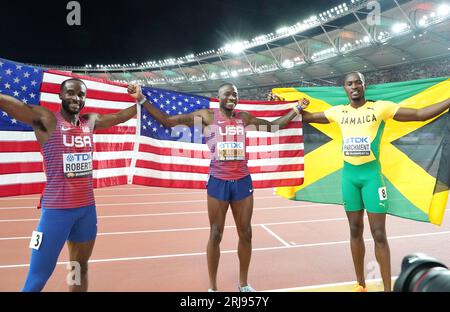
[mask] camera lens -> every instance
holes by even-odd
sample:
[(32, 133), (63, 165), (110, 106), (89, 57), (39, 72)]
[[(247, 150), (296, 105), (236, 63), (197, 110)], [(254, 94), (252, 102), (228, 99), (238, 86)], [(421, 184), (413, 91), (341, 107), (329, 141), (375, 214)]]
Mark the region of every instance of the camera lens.
[(394, 291), (401, 292), (427, 292), (446, 291), (450, 291), (450, 272), (445, 265), (433, 258), (421, 253), (416, 253), (407, 256), (403, 259), (401, 272), (394, 286)]

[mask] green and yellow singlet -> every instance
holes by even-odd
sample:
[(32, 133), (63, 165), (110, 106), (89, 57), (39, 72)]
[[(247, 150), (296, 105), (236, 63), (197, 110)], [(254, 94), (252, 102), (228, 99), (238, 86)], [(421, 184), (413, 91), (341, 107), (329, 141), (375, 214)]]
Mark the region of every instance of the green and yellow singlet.
[(343, 157), (344, 161), (354, 165), (361, 165), (379, 158), (379, 150), (381, 137), (384, 129), (385, 121), (393, 117), (399, 108), (399, 105), (388, 101), (378, 101), (374, 102), (367, 102), (359, 108), (355, 108), (350, 105), (340, 105), (332, 107), (324, 112), (327, 119), (331, 122), (337, 122), (341, 130), (343, 141)]
[(324, 112), (327, 119), (331, 122), (337, 122), (341, 130), (343, 141), (343, 156), (344, 162), (342, 180), (342, 191), (345, 209), (348, 212), (358, 211), (365, 208), (369, 213), (386, 213), (388, 208), (388, 202), (386, 201), (388, 197), (381, 169), (381, 165), (379, 161), (381, 136), (382, 136), (386, 120), (394, 117), (399, 107), (398, 105), (392, 102), (384, 101), (378, 101), (374, 102), (367, 102), (359, 108), (355, 108), (350, 105), (341, 105), (330, 108)]

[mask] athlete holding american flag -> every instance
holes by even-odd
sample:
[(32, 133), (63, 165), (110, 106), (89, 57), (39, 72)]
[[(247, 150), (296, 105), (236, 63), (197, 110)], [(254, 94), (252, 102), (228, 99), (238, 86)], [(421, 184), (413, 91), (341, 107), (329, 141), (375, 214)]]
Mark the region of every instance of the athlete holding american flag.
[(238, 250), (240, 269), (238, 290), (242, 292), (251, 292), (255, 291), (248, 283), (247, 279), (252, 249), (252, 239), (251, 220), (253, 209), (253, 189), (251, 176), (247, 164), (246, 149), (246, 131), (251, 130), (274, 132), (287, 126), (309, 103), (305, 98), (297, 103), (283, 116), (272, 121), (257, 118), (247, 112), (234, 112), (238, 102), (238, 91), (235, 85), (227, 83), (219, 87), (218, 93), (219, 105), (219, 110), (201, 109), (188, 114), (168, 115), (151, 104), (139, 89), (137, 99), (159, 123), (167, 127), (173, 127), (177, 125), (193, 126), (197, 119), (201, 122), (206, 141), (211, 153), (211, 160), (207, 185), (207, 197), (208, 213), (210, 224), (210, 234), (207, 246), (207, 259), (209, 275), (209, 292), (217, 291), (217, 272), (220, 255), (220, 244), (224, 229), (226, 213), (230, 205), (239, 235)]
[[(88, 285), (88, 261), (93, 249), (97, 232), (97, 220), (95, 203), (93, 191), (92, 164), (92, 154), (94, 149), (93, 130), (108, 128), (128, 120), (136, 115), (136, 104), (113, 114), (80, 114), (86, 102), (87, 87), (82, 80), (75, 78), (70, 78), (61, 83), (59, 97), (61, 101), (61, 111), (54, 113), (45, 107), (34, 105), (28, 105), (8, 95), (0, 94), (0, 108), (15, 119), (31, 126), (42, 149), (47, 180), (46, 186), (42, 198), (42, 211), (38, 227), (33, 233), (30, 245), (32, 252), (29, 271), (22, 291), (41, 291), (54, 270), (59, 255), (66, 241), (68, 242), (70, 261), (74, 261), (80, 272), (80, 283), (68, 286), (71, 291), (87, 291)], [(129, 85), (128, 92), (133, 98), (137, 98), (136, 85)]]

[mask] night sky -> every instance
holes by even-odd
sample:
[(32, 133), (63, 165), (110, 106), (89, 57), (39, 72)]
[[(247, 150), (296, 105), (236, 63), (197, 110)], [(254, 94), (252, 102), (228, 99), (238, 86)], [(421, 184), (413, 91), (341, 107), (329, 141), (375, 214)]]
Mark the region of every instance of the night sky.
[(309, 1), (289, 0), (227, 0), (182, 1), (158, 0), (140, 1), (136, 0), (114, 1), (80, 0), (81, 10), (81, 26), (68, 26), (66, 20), (69, 11), (65, 8), (69, 1), (2, 1), (0, 9), (0, 57), (17, 61), (42, 64), (63, 65), (106, 64), (141, 62), (181, 56), (218, 48), (235, 39), (249, 40), (256, 36), (276, 31), (280, 26), (289, 26), (340, 3), (322, 0)]

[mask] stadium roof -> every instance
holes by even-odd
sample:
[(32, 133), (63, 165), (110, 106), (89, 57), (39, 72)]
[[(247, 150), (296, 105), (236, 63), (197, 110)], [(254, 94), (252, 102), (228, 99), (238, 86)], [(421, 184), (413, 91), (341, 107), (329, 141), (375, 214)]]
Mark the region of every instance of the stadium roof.
[(59, 67), (61, 69), (115, 81), (132, 82), (193, 93), (198, 93), (214, 91), (225, 81), (235, 82), (240, 88), (246, 88), (320, 79), (342, 75), (347, 72), (355, 70), (365, 71), (383, 68), (405, 63), (418, 62), (422, 60), (446, 55), (450, 55), (450, 2), (404, 0), (385, 0), (379, 1), (351, 0), (340, 3), (301, 22), (275, 30), (271, 33), (239, 42), (232, 42), (221, 48), (169, 59), (136, 64), (96, 64), (83, 67)]

